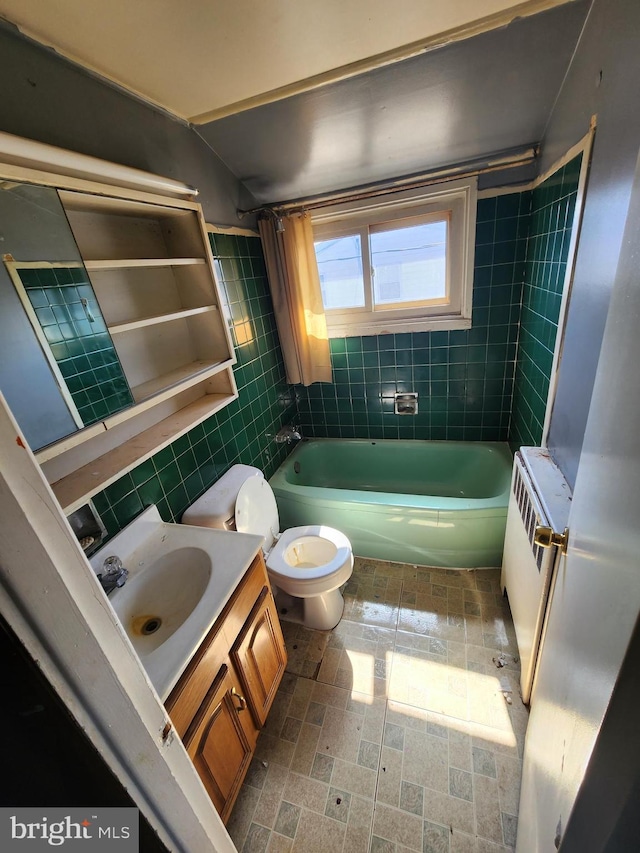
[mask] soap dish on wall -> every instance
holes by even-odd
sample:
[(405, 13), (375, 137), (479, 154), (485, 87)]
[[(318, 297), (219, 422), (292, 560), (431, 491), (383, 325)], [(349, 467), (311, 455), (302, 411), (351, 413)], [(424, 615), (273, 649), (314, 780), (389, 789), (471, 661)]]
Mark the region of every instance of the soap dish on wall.
[(88, 556), (92, 554), (99, 546), (106, 535), (106, 529), (92, 502), (90, 501), (86, 504), (67, 517), (69, 523), (84, 552)]
[(408, 393), (395, 393), (395, 402), (394, 413), (400, 415), (416, 415), (418, 412), (418, 395), (415, 391)]

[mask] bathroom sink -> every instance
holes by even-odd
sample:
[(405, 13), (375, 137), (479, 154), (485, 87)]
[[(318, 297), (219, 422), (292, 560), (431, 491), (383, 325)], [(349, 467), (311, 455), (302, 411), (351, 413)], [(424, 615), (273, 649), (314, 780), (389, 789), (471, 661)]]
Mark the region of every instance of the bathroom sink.
[(109, 600), (117, 617), (161, 699), (165, 700), (186, 666), (231, 596), (262, 544), (262, 536), (163, 522), (156, 507), (152, 505), (91, 558), (91, 566), (99, 573), (107, 556), (118, 556), (129, 573), (126, 583), (111, 594)]
[(200, 601), (211, 578), (212, 565), (210, 556), (202, 548), (182, 547), (162, 555), (144, 570), (133, 576), (113, 597), (113, 607), (138, 654), (143, 655), (154, 651), (173, 635), (189, 617)]

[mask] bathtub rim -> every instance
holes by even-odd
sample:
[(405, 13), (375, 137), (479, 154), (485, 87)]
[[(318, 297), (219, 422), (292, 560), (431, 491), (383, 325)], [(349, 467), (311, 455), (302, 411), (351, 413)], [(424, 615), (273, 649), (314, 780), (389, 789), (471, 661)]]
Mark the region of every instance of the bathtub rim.
[[(432, 511), (442, 517), (449, 513), (465, 512), (475, 516), (491, 516), (504, 514), (509, 498), (513, 460), (513, 455), (508, 442), (481, 442), (411, 439), (376, 439), (306, 438), (296, 446), (270, 478), (269, 482), (277, 498), (279, 490), (305, 503), (318, 502), (333, 503), (337, 501), (358, 505), (359, 510), (379, 511), (381, 507), (412, 509), (423, 512)], [(285, 479), (285, 471), (293, 466), (296, 456), (304, 447), (314, 443), (338, 443), (368, 444), (417, 443), (425, 445), (459, 445), (467, 447), (484, 447), (496, 453), (505, 466), (505, 487), (497, 495), (477, 498), (464, 498), (452, 496), (418, 495), (390, 492), (344, 489), (320, 486), (297, 485)]]

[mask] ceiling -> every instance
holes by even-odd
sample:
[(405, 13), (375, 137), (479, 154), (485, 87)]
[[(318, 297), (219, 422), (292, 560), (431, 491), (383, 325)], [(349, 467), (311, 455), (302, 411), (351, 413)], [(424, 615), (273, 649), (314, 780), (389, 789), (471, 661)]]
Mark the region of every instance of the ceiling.
[(0, 15), (18, 26), (26, 35), (181, 118), (186, 119), (261, 204), (284, 201), (429, 171), (536, 144), (541, 140), (592, 0), (449, 0), (395, 0), (392, 15), (387, 0), (199, 0), (135, 0), (0, 0)]
[(489, 157), (499, 152), (540, 142), (572, 56), (589, 7), (589, 0), (581, 0), (508, 25), (368, 73), (199, 126), (198, 131), (261, 204), (296, 199)]
[(173, 0), (15, 0), (0, 0), (0, 14), (34, 39), (180, 117), (197, 124), (324, 83), (331, 82), (406, 57), (447, 41), (506, 24), (516, 15), (529, 15), (569, 0), (395, 0), (391, 10), (387, 0), (190, 0), (179, 4)]

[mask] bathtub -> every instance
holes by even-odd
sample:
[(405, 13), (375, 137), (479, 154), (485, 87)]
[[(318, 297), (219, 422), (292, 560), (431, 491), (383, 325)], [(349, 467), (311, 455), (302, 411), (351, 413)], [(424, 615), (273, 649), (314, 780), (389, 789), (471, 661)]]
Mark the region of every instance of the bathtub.
[(506, 443), (404, 440), (314, 439), (301, 442), (269, 480), (277, 500), (282, 530), (296, 525), (325, 524), (341, 530), (349, 537), (356, 555), (420, 565), (453, 568), (496, 567), (501, 565), (513, 457)]

